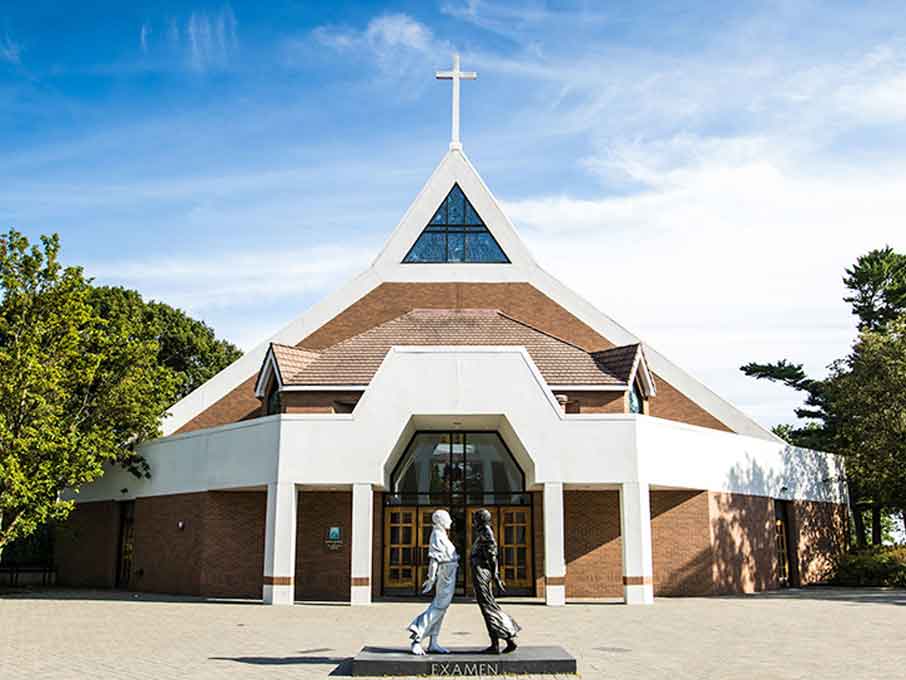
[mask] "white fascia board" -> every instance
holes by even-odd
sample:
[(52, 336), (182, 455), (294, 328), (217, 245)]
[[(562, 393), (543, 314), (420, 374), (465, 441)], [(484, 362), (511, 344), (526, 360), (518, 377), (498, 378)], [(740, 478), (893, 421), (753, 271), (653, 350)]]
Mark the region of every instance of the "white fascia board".
[(255, 391), (255, 396), (260, 399), (264, 397), (270, 376), (273, 375), (277, 386), (278, 391), (282, 391), (282, 382), (272, 345), (269, 344), (265, 359), (259, 372), (259, 376), (256, 382)]
[(549, 386), (552, 391), (614, 391), (623, 392), (628, 389), (628, 384), (622, 384), (593, 385), (581, 384), (557, 384)]
[[(642, 342), (639, 338), (585, 300), (539, 266), (529, 252), (517, 232), (480, 176), (461, 150), (450, 150), (444, 156), (397, 226), (369, 269), (315, 305), (272, 337), (262, 343), (174, 405), (163, 424), (164, 436), (173, 433), (250, 377), (259, 369), (271, 342), (295, 345), (383, 282), (470, 282), (483, 283), (506, 282), (527, 282), (617, 346)], [(470, 263), (454, 264), (402, 264), (403, 259), (453, 185), (457, 181), (511, 262), (507, 264)], [(699, 406), (737, 433), (774, 441), (781, 440), (646, 344), (646, 358), (650, 368)]]

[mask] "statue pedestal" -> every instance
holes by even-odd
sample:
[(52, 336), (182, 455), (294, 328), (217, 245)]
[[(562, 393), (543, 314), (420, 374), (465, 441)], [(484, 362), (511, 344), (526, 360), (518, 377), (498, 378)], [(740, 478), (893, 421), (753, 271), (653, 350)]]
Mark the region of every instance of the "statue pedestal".
[(473, 648), (451, 648), (451, 653), (446, 655), (430, 654), (423, 656), (412, 655), (407, 647), (388, 648), (374, 647), (365, 647), (353, 659), (352, 676), (484, 676), (526, 674), (576, 674), (576, 658), (558, 646), (521, 646), (512, 653), (496, 655), (482, 654)]

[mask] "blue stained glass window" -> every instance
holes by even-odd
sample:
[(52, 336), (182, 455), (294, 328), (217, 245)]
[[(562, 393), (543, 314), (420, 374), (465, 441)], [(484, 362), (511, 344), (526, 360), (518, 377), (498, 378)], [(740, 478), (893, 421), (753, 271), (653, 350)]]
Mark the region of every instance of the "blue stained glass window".
[(465, 218), (465, 197), (458, 185), (454, 185), (447, 197), (445, 201), (447, 208), (447, 213), (448, 217), (447, 224), (452, 225), (457, 225), (464, 224)]
[(448, 251), (447, 262), (462, 262), (466, 261), (465, 244), (465, 234), (461, 232), (449, 232), (447, 236), (448, 238)]
[(418, 239), (406, 259), (407, 262), (437, 262), (444, 261), (446, 250), (446, 235), (442, 232), (429, 232), (425, 231)]
[(467, 242), (466, 251), (468, 261), (479, 262), (505, 262), (506, 258), (503, 252), (488, 231), (483, 233), (469, 233), (466, 237)]
[(457, 183), (455, 184), (438, 208), (431, 220), (404, 259), (404, 263), (509, 263), (509, 260)]

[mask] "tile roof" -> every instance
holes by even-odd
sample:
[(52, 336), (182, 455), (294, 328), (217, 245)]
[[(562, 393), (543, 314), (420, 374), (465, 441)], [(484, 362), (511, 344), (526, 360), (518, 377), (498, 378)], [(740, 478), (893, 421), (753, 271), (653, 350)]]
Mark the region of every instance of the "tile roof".
[(319, 356), (318, 352), (275, 343), (271, 343), (271, 347), (280, 373), (280, 377), (283, 384), (299, 384), (299, 378), (308, 366), (312, 364)]
[(367, 385), (392, 346), (452, 345), (457, 346), (524, 346), (547, 382), (552, 385), (617, 385), (626, 383), (639, 347), (635, 345), (590, 354), (577, 346), (548, 334), (495, 310), (479, 309), (439, 310), (435, 309), (416, 309), (337, 344), (316, 352), (302, 348), (272, 345), (284, 385)]
[(591, 357), (602, 370), (615, 377), (622, 383), (628, 383), (635, 365), (636, 358), (640, 350), (640, 343), (617, 347), (591, 353)]

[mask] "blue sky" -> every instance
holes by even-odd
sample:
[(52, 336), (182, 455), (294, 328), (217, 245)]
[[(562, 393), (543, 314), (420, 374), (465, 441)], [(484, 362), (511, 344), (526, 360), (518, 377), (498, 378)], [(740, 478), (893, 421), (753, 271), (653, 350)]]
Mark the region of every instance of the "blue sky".
[(530, 3), (479, 2), (347, 3), (283, 2), (0, 3), (0, 224), (30, 235), (59, 231), (67, 257), (103, 282), (127, 285), (203, 317), (222, 334), (248, 349), (367, 265), (447, 148), (450, 84), (434, 81), (433, 70), (448, 67), (453, 49), (480, 78), (462, 85), (464, 147), (544, 267), (766, 425), (787, 421), (798, 399), (779, 388), (749, 381), (736, 370), (747, 361), (789, 357), (817, 372), (846, 350), (854, 332), (840, 281), (843, 268), (869, 248), (890, 244), (906, 251), (906, 10), (901, 3), (769, 2), (646, 2)]

